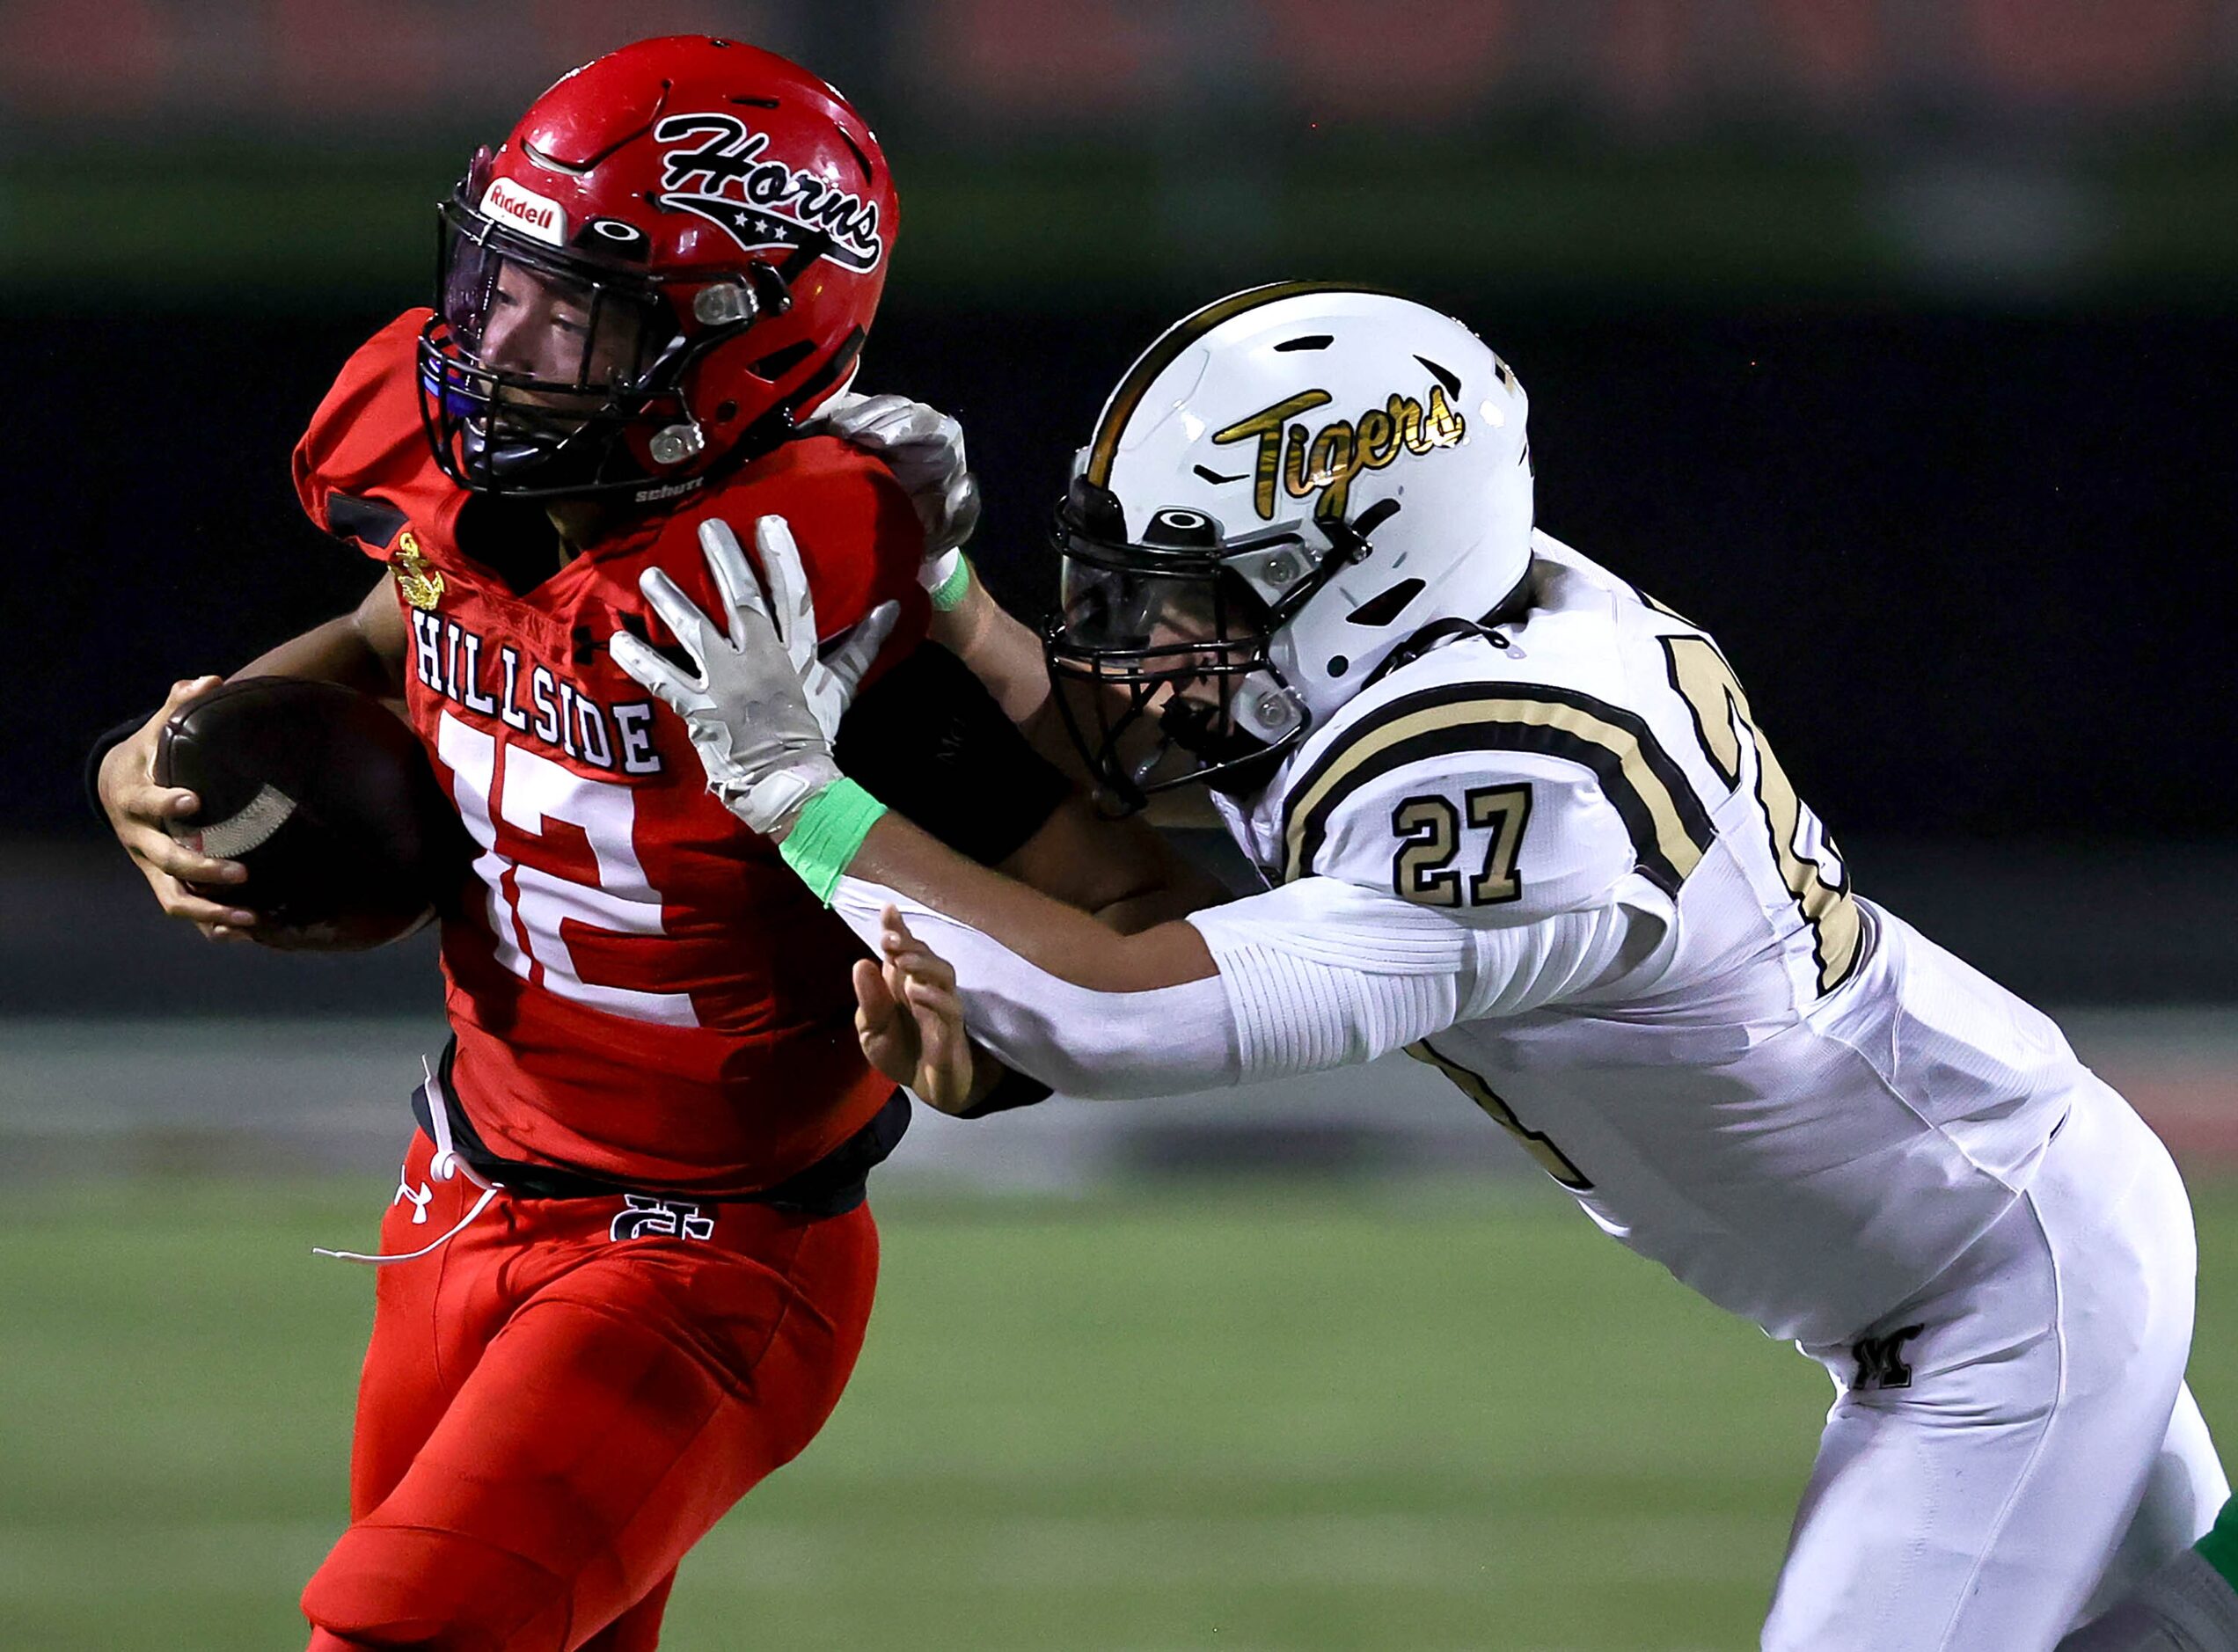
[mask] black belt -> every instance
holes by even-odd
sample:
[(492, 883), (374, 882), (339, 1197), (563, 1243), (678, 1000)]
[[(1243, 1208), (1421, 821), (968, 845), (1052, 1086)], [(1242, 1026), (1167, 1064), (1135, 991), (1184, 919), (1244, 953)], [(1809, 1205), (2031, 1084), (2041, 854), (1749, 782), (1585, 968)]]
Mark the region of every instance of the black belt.
[[(837, 1217), (864, 1203), (868, 1173), (891, 1155), (910, 1126), (911, 1109), (908, 1098), (898, 1087), (873, 1118), (830, 1152), (776, 1185), (746, 1193), (713, 1195), (663, 1189), (619, 1181), (574, 1169), (508, 1159), (492, 1151), (482, 1140), (459, 1099), (452, 1078), (457, 1041), (447, 1043), (431, 1083), (441, 1087), (450, 1148), (481, 1181), (501, 1185), (509, 1195), (532, 1199), (654, 1197), (666, 1202), (702, 1204), (757, 1203), (815, 1217)], [(433, 1140), (442, 1137), (435, 1127), (427, 1085), (411, 1097), (414, 1118)]]

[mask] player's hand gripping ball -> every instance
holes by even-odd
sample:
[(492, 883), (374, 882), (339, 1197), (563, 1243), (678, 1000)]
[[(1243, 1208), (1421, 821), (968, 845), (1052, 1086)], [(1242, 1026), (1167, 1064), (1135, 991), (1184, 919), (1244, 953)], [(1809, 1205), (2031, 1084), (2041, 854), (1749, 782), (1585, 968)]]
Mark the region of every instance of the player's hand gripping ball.
[(384, 944), (420, 928), (457, 886), (470, 853), (464, 835), (412, 731), (377, 699), (336, 684), (271, 676), (229, 683), (183, 708), (163, 727), (156, 746), (152, 778), (159, 786), (191, 788), (201, 802), (197, 815), (169, 823), (173, 836), (201, 852), (242, 864), (246, 881), (218, 890), (192, 889), (255, 911), (260, 921), (245, 933), (264, 945), (289, 950), (360, 950)]

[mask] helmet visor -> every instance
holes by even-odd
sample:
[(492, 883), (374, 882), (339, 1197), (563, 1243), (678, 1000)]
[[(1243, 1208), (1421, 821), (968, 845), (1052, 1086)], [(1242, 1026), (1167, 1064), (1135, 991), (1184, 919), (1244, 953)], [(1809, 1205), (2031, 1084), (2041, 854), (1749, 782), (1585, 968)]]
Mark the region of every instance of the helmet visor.
[(1085, 757), (1113, 798), (1133, 808), (1150, 792), (1251, 767), (1269, 749), (1265, 741), (1237, 726), (1235, 698), (1267, 671), (1264, 607), (1232, 572), (1216, 564), (1188, 572), (1153, 570), (1069, 554), (1062, 564), (1060, 610), (1045, 640), (1047, 659), (1057, 687), (1057, 704)]
[(1067, 556), (1061, 570), (1060, 601), (1063, 630), (1067, 641), (1086, 651), (1221, 650), (1237, 640), (1222, 635), (1227, 616), (1216, 576), (1199, 574), (1173, 574), (1110, 566)]
[(477, 490), (556, 495), (641, 484), (645, 474), (622, 440), (626, 430), (681, 417), (676, 395), (663, 388), (680, 335), (669, 307), (644, 273), (610, 269), (588, 258), (541, 245), (479, 215), (457, 196), (442, 208), (436, 312), (421, 334), (422, 417), (438, 459), (455, 480)]
[(441, 318), (464, 362), (506, 390), (569, 396), (593, 407), (638, 384), (675, 333), (664, 303), (643, 281), (600, 272), (582, 262), (559, 258), (455, 201), (446, 208), (438, 288)]

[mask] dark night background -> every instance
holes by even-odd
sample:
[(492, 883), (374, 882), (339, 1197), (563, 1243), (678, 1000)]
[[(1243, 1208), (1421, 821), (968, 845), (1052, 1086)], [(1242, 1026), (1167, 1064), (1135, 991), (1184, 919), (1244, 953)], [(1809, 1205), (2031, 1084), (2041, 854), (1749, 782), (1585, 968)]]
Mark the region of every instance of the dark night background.
[[(2226, 601), (2230, 460), (2238, 430), (2228, 385), (2238, 329), (2220, 317), (2080, 311), (2025, 317), (1759, 306), (1597, 314), (1538, 303), (1488, 303), (1459, 289), (1424, 294), (1479, 325), (1530, 390), (1540, 523), (1719, 632), (1807, 794), (1831, 821), (1857, 832), (2090, 840), (2228, 836), (2234, 790), (2217, 754), (2234, 749)], [(5, 441), (18, 459), (16, 588), (46, 639), (9, 720), (26, 743), (4, 804), (11, 830), (87, 834), (75, 761), (92, 731), (157, 699), (172, 677), (231, 668), (282, 635), (353, 605), (374, 570), (311, 530), (295, 509), (286, 456), (335, 367), (384, 314), (352, 308), (247, 324), (238, 316), (11, 318), (0, 340), (22, 383), (87, 391), (13, 401)], [(1171, 317), (1155, 310), (1071, 317), (927, 308), (898, 297), (883, 313), (861, 383), (930, 398), (962, 416), (989, 503), (976, 556), (1014, 605), (1037, 612), (1052, 583), (1042, 526), (1070, 453), (1130, 357)]]
[[(903, 229), (861, 386), (907, 391), (962, 415), (989, 502), (975, 556), (1013, 607), (1037, 613), (1052, 581), (1042, 527), (1072, 447), (1129, 359), (1175, 316), (1228, 289), (1285, 276), (1356, 278), (1395, 287), (1461, 315), (1514, 365), (1530, 392), (1540, 523), (1717, 632), (1802, 791), (1841, 838), (1861, 888), (2052, 996), (2203, 998), (2238, 993), (2238, 852), (2227, 598), (2238, 266), (2238, 10), (2205, 0), (2154, 0), (2144, 21), (1977, 1), (1926, 11), (1890, 0), (1695, 9), (1645, 0), (1372, 8), (1350, 1), (1048, 6), (1004, 0), (845, 8), (673, 0), (631, 25), (738, 32), (826, 69), (874, 115), (902, 185)], [(0, 4), (0, 337), (14, 605), (30, 648), (14, 684), (0, 823), (19, 871), (0, 976), (17, 1005), (62, 1009), (75, 992), (191, 1003), (201, 988), (142, 973), (173, 953), (77, 792), (86, 740), (187, 674), (223, 670), (357, 600), (374, 572), (301, 520), (288, 480), (289, 448), (354, 344), (428, 289), (434, 199), (557, 70), (612, 42), (601, 9), (492, 0), (467, 8), (293, 3), (257, 29), (225, 9), (175, 0), (132, 11), (90, 68), (69, 7)], [(347, 999), (262, 959), (227, 959), (192, 975)]]

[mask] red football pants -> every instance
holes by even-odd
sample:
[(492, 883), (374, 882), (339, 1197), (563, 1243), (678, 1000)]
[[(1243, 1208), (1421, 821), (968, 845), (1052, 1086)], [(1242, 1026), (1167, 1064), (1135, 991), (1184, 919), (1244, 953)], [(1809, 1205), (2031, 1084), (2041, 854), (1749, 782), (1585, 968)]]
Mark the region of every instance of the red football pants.
[[(677, 1561), (745, 1492), (808, 1445), (834, 1408), (859, 1354), (874, 1289), (878, 1239), (868, 1209), (817, 1220), (755, 1204), (657, 1206), (617, 1199), (519, 1201), (501, 1193), (467, 1228), (430, 1255), (380, 1268), (374, 1328), (362, 1378), (352, 1460), (351, 1524), (304, 1590), (313, 1652), (371, 1648), (441, 1652), (643, 1652), (653, 1648)], [(464, 1217), (480, 1190), (464, 1179), (431, 1176), (432, 1144), (416, 1135), (381, 1234), (385, 1253), (414, 1251)]]

